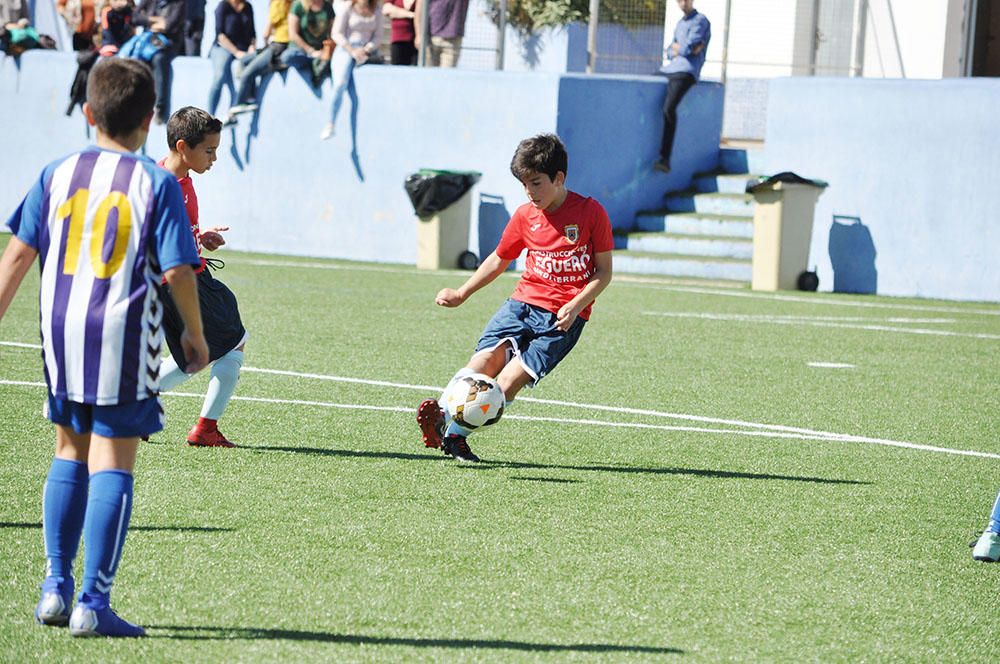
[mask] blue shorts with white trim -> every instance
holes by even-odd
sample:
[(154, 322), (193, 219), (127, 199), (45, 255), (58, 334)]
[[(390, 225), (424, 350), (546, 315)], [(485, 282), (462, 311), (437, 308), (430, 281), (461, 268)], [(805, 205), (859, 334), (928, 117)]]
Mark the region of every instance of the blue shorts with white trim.
[(93, 433), (108, 438), (122, 438), (148, 436), (163, 430), (163, 410), (158, 398), (154, 397), (127, 404), (102, 406), (68, 401), (54, 397), (49, 393), (45, 415), (53, 424), (67, 426), (79, 434)]
[(532, 379), (532, 386), (545, 376), (568, 354), (578, 341), (586, 322), (583, 318), (578, 317), (566, 332), (555, 329), (557, 319), (556, 315), (540, 307), (515, 300), (509, 298), (498, 310), (487, 324), (477, 345), (476, 352), (495, 349), (509, 340), (513, 352)]

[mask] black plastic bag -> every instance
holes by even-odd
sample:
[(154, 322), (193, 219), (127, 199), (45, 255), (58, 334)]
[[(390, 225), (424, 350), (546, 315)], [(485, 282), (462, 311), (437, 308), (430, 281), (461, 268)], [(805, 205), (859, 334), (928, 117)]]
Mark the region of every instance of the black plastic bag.
[(404, 186), (418, 217), (426, 217), (443, 210), (455, 202), (478, 182), (481, 174), (476, 172), (445, 171), (424, 169), (407, 177)]
[(786, 171), (767, 177), (761, 177), (747, 181), (745, 189), (745, 193), (752, 193), (759, 188), (762, 189), (769, 189), (775, 184), (781, 182), (786, 183), (811, 185), (821, 188), (826, 188), (829, 184), (822, 180), (805, 178), (793, 172)]

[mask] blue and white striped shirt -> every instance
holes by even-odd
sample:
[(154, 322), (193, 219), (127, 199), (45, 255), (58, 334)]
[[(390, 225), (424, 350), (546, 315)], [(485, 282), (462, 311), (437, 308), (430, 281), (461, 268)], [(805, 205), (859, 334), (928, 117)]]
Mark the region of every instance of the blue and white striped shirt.
[(52, 395), (59, 399), (97, 405), (127, 404), (157, 395), (162, 339), (162, 308), (156, 287), (164, 271), (183, 264), (200, 265), (177, 179), (146, 157), (92, 147), (47, 165), (7, 224), (18, 238), (38, 251), (41, 266), (40, 321), (45, 377)]

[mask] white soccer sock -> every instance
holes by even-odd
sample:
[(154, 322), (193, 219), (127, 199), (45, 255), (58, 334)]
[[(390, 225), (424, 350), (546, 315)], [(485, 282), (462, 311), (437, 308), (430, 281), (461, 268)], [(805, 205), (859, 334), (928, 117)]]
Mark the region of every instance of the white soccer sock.
[(161, 363), (159, 375), (159, 389), (161, 392), (171, 390), (186, 381), (191, 376), (181, 370), (172, 356), (164, 359)]
[(243, 364), (244, 352), (234, 349), (219, 359), (212, 365), (210, 382), (201, 414), (202, 418), (216, 420), (220, 419), (234, 392), (239, 378), (240, 370)]

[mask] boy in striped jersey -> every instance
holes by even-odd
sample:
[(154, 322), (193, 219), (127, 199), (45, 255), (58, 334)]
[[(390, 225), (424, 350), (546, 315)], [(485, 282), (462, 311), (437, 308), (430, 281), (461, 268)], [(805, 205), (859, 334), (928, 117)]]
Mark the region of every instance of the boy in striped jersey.
[[(97, 129), (96, 145), (47, 165), (7, 224), (14, 234), (0, 259), (0, 319), (36, 256), (40, 259), (40, 321), (44, 372), (49, 391), (44, 414), (56, 425), (56, 453), (43, 490), (43, 528), (47, 565), (35, 619), (45, 625), (67, 625), (74, 636), (143, 636), (145, 630), (118, 617), (110, 608), (110, 591), (120, 560), (132, 508), (134, 466), (140, 437), (162, 430), (162, 410), (158, 401), (162, 308), (156, 285), (165, 274), (185, 323), (182, 343), (190, 367), (205, 366), (209, 354), (202, 331), (193, 266), (200, 265), (176, 180), (150, 160), (133, 154), (145, 141), (153, 115), (155, 96), (151, 71), (137, 60), (113, 58), (96, 64), (89, 75), (84, 115)], [(83, 583), (74, 608), (70, 613), (74, 590), (73, 564), (82, 534), (85, 546)]]
[[(244, 347), (249, 335), (242, 323), (236, 298), (230, 289), (213, 275), (206, 265), (214, 269), (222, 265), (222, 261), (202, 258), (200, 267), (196, 268), (200, 308), (210, 355), (211, 377), (199, 419), (187, 436), (187, 445), (199, 447), (236, 447), (219, 430), (217, 424), (235, 391), (244, 357)], [(200, 230), (198, 201), (192, 181), (191, 172), (202, 174), (209, 170), (216, 159), (223, 123), (202, 109), (189, 106), (174, 112), (167, 122), (167, 140), (170, 152), (159, 164), (174, 175), (180, 184), (194, 239), (200, 253), (202, 246), (212, 252), (226, 243), (222, 234), (229, 227), (214, 227)], [(160, 389), (167, 392), (188, 379), (195, 372), (184, 366), (183, 353), (179, 342), (183, 326), (173, 302), (169, 285), (164, 284), (160, 292), (164, 305), (164, 325), (166, 340), (172, 355), (163, 361), (160, 372)]]

